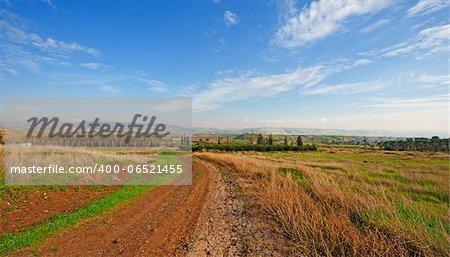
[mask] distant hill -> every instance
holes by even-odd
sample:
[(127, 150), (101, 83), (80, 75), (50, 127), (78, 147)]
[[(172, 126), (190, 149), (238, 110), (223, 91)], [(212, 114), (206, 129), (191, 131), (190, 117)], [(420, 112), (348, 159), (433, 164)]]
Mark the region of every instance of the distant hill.
[[(436, 133), (428, 131), (406, 131), (402, 132), (398, 131), (380, 130), (360, 130), (338, 129), (301, 128), (277, 127), (242, 128), (232, 128), (224, 129), (209, 127), (200, 127), (186, 128), (170, 124), (166, 124), (167, 126), (166, 130), (171, 131), (171, 133), (176, 134), (190, 133), (195, 134), (232, 134), (237, 135), (249, 133), (262, 134), (287, 135), (330, 135), (347, 136), (370, 137), (400, 137), (404, 138), (409, 137), (423, 137), (430, 138), (433, 136), (438, 136), (442, 138), (448, 138), (449, 134), (440, 133)], [(0, 128), (25, 129), (29, 129), (28, 125), (22, 126), (6, 126), (0, 119)], [(116, 122), (102, 122), (102, 124), (108, 123), (113, 126)], [(130, 122), (123, 122), (126, 127)], [(80, 123), (75, 123), (72, 124), (76, 127)], [(148, 124), (142, 124), (145, 126)]]
[(250, 128), (236, 129), (223, 129), (215, 128), (195, 127), (191, 129), (193, 134), (243, 134), (247, 133), (264, 134), (298, 135), (329, 135), (352, 136), (358, 136), (365, 137), (363, 136), (378, 137), (430, 137), (436, 135), (442, 137), (449, 137), (446, 135), (425, 131), (411, 131), (401, 132), (385, 130), (357, 130), (335, 129), (302, 128), (271, 127)]

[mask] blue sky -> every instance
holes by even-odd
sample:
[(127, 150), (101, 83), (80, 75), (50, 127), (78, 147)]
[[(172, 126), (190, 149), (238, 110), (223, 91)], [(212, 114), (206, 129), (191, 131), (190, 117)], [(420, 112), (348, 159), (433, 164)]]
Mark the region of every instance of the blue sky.
[(2, 97), (15, 96), (188, 96), (193, 98), (193, 126), (225, 128), (266, 127), (292, 127), (356, 129), (403, 131), (427, 131), (431, 134), (448, 135), (449, 63), (450, 37), (449, 6), (446, 0), (351, 0), (329, 1), (260, 0), (246, 1), (209, 0), (175, 1), (120, 1), (0, 0), (0, 39), (1, 51), (0, 78)]

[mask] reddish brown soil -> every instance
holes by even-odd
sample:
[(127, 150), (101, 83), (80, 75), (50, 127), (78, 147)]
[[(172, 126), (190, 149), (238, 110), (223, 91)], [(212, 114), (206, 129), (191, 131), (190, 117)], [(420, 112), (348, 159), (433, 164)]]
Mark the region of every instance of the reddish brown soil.
[(286, 256), (283, 243), (277, 240), (281, 235), (266, 228), (270, 226), (261, 215), (261, 211), (254, 212), (249, 210), (248, 199), (236, 192), (234, 179), (224, 175), (212, 164), (194, 157), (193, 162), (193, 186), (161, 186), (151, 189), (138, 198), (131, 200), (96, 218), (88, 220), (75, 227), (64, 230), (52, 238), (45, 240), (42, 244), (14, 253), (13, 256), (187, 256), (262, 256)]
[[(210, 177), (209, 169), (204, 169), (194, 180), (192, 186), (160, 186), (148, 191), (144, 195), (121, 206), (109, 213), (81, 224), (74, 228), (65, 230), (53, 238), (49, 239), (36, 249), (19, 251), (16, 255), (21, 256), (28, 256), (32, 253), (38, 252), (42, 255), (71, 256), (92, 256), (96, 255), (109, 256), (123, 255), (128, 256), (138, 256), (142, 255), (151, 256), (184, 255), (188, 249), (190, 237), (194, 230), (208, 192)], [(203, 167), (203, 163), (196, 163), (196, 172)]]
[(0, 204), (0, 234), (16, 232), (28, 227), (34, 225), (50, 218), (56, 214), (71, 212), (79, 207), (92, 201), (103, 197), (112, 192), (117, 187), (101, 187), (95, 190), (86, 186), (69, 186), (65, 187), (44, 187), (24, 192), (24, 188), (10, 188), (2, 197)]

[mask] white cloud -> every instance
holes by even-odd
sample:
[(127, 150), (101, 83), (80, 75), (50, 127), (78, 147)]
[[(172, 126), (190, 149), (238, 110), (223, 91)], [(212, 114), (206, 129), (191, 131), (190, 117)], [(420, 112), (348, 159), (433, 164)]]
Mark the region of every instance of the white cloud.
[(411, 98), (397, 98), (383, 99), (377, 103), (367, 104), (366, 107), (373, 107), (394, 108), (411, 108), (411, 109), (415, 108), (420, 109), (426, 108), (443, 107), (447, 107), (449, 99), (449, 94), (446, 95), (438, 95), (421, 97)]
[(133, 75), (112, 74), (98, 73), (75, 73), (72, 72), (68, 73), (51, 73), (51, 79), (49, 83), (51, 85), (81, 86), (79, 85), (95, 86), (115, 84), (121, 84), (133, 81), (136, 77)]
[(194, 99), (193, 106), (194, 110), (211, 110), (221, 108), (225, 103), (257, 97), (270, 97), (291, 90), (295, 87), (306, 86), (311, 86), (323, 80), (326, 76), (327, 72), (321, 67), (312, 67), (305, 69), (298, 69), (292, 72), (280, 74), (260, 76), (252, 74), (243, 74), (236, 77), (232, 77), (222, 78), (212, 82), (209, 88), (196, 95)]
[(355, 94), (374, 91), (382, 88), (385, 86), (379, 82), (361, 82), (359, 83), (354, 83), (342, 84), (330, 85), (318, 87), (311, 89), (307, 89), (302, 91), (302, 95), (318, 95), (327, 94), (325, 95), (334, 94)]
[(367, 33), (373, 31), (378, 28), (390, 23), (390, 20), (388, 19), (381, 19), (373, 23), (368, 25), (361, 30), (363, 33)]
[(88, 69), (96, 71), (104, 70), (108, 68), (110, 66), (99, 63), (81, 63), (80, 66), (81, 66)]
[(285, 22), (295, 15), (298, 11), (297, 7), (298, 1), (296, 0), (280, 0), (275, 2), (278, 3), (279, 9), (279, 14), (282, 22)]
[(416, 55), (417, 58), (420, 58), (437, 53), (444, 52), (448, 52), (450, 49), (450, 24), (445, 25), (441, 25), (428, 28), (420, 31), (418, 35), (406, 41), (393, 46), (378, 50), (376, 50), (362, 54), (365, 55), (380, 57), (393, 57), (405, 55)]
[(61, 61), (60, 60), (59, 65), (64, 66), (71, 66), (73, 65), (69, 62), (65, 61)]
[(426, 74), (422, 74), (417, 76), (417, 80), (420, 84), (424, 85), (433, 86), (449, 86), (450, 84), (450, 75), (446, 74), (447, 75), (434, 75)]
[(320, 40), (334, 33), (342, 27), (346, 20), (352, 17), (359, 16), (376, 12), (388, 6), (392, 0), (342, 0), (338, 1), (318, 0), (307, 5), (296, 14), (287, 20), (276, 32), (274, 40), (278, 46), (289, 48), (295, 47)]
[(162, 93), (167, 92), (168, 88), (163, 82), (149, 78), (146, 74), (142, 72), (138, 72), (130, 74), (120, 74), (112, 73), (107, 71), (105, 72), (86, 72), (76, 73), (72, 72), (68, 73), (52, 73), (51, 76), (50, 85), (55, 85), (62, 86), (60, 85), (71, 86), (92, 86), (101, 88), (105, 85), (108, 86), (103, 88), (107, 91), (110, 89), (109, 85), (118, 85), (125, 84), (131, 88), (142, 88), (143, 84), (149, 86), (149, 89), (158, 92)]
[(4, 9), (0, 9), (0, 53), (3, 65), (0, 68), (3, 71), (9, 72), (5, 69), (15, 69), (24, 68), (33, 72), (39, 72), (42, 64), (50, 64), (58, 66), (66, 64), (71, 54), (78, 52), (86, 53), (93, 56), (99, 56), (99, 51), (93, 48), (87, 47), (75, 42), (69, 42), (55, 39), (51, 37), (46, 38), (28, 29), (28, 21), (13, 13)]
[(331, 64), (326, 64), (303, 68), (299, 68), (293, 71), (279, 74), (265, 75), (257, 75), (251, 72), (247, 72), (234, 76), (229, 74), (225, 77), (220, 78), (212, 82), (209, 87), (195, 95), (193, 102), (193, 109), (199, 111), (204, 111), (222, 108), (227, 103), (246, 99), (266, 97), (273, 97), (285, 92), (289, 92), (294, 90), (309, 89), (315, 86), (331, 75), (339, 72), (357, 67), (365, 64), (368, 62), (361, 60), (355, 61), (343, 61)]
[(90, 54), (94, 56), (98, 56), (99, 54), (98, 50), (97, 50), (93, 48), (83, 46), (75, 42), (69, 42), (59, 41), (51, 38), (43, 39), (38, 35), (33, 33), (29, 35), (30, 42), (23, 41), (18, 43), (30, 43), (35, 46), (41, 49), (42, 50), (51, 50), (65, 52), (73, 52), (77, 51), (84, 52)]
[(121, 88), (109, 85), (104, 85), (100, 87), (101, 90), (113, 93), (122, 93), (122, 89)]
[(156, 91), (157, 92), (162, 93), (167, 91), (166, 85), (162, 82), (157, 80), (146, 78), (138, 78), (138, 80), (148, 85), (152, 91)]
[(14, 76), (18, 76), (19, 74), (19, 72), (17, 70), (6, 67), (1, 67), (10, 74)]
[(423, 73), (419, 74), (411, 73), (409, 74), (404, 75), (404, 74), (399, 76), (398, 79), (398, 84), (405, 84), (405, 83), (418, 85), (422, 87), (431, 88), (431, 87), (450, 86), (450, 75), (446, 74), (431, 74)]
[(422, 0), (418, 1), (416, 5), (415, 5), (409, 9), (408, 8), (407, 15), (409, 16), (413, 16), (423, 14), (429, 14), (440, 10), (445, 8), (449, 6), (449, 4), (448, 0)]
[(53, 4), (54, 3), (50, 0), (42, 0), (42, 2), (43, 2), (55, 10), (55, 11), (59, 9)]
[(239, 20), (236, 14), (228, 10), (224, 12), (223, 17), (227, 25), (231, 26), (235, 25), (239, 23)]
[[(22, 68), (35, 73), (39, 72), (41, 67), (40, 67), (39, 63), (44, 62), (52, 62), (53, 60), (40, 55), (36, 55), (24, 50), (18, 46), (12, 44), (1, 42), (0, 47), (1, 45), (0, 52), (2, 55), (0, 69), (0, 71), (5, 71), (10, 74), (12, 74), (7, 70), (11, 69), (16, 70)], [(15, 74), (19, 76), (19, 71)]]
[(23, 28), (16, 26), (12, 22), (4, 20), (0, 20), (0, 37), (10, 42), (17, 43), (23, 45), (31, 45), (40, 49), (44, 51), (54, 51), (62, 53), (73, 52), (78, 51), (87, 53), (94, 56), (98, 56), (99, 54), (98, 50), (89, 47), (83, 46), (75, 42), (67, 42), (58, 40), (51, 38), (43, 38), (39, 35), (35, 33), (27, 31)]

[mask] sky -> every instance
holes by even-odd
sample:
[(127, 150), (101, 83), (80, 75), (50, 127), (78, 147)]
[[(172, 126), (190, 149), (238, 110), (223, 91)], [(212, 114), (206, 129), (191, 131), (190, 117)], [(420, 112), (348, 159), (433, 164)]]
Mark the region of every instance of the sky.
[(2, 99), (12, 96), (104, 97), (192, 97), (193, 125), (197, 127), (231, 128), (274, 127), (381, 130), (413, 133), (419, 131), (445, 136), (449, 135), (448, 105), (450, 80), (449, 69), (450, 30), (448, 1), (442, 0), (317, 0), (313, 1), (273, 0), (234, 1), (228, 0), (180, 0), (124, 1), (0, 0), (0, 78)]

